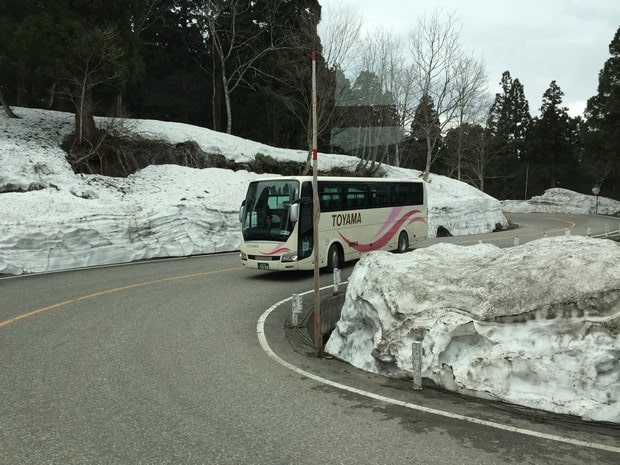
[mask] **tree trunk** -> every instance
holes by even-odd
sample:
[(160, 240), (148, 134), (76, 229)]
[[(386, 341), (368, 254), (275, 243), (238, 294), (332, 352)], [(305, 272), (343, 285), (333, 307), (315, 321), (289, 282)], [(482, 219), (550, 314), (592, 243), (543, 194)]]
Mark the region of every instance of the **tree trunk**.
[(213, 76), (212, 80), (213, 82), (212, 107), (213, 129), (216, 131), (221, 131), (222, 125), (222, 99), (223, 101), (222, 68), (220, 63), (215, 56), (215, 48), (214, 46), (213, 69)]
[(225, 97), (226, 111), (227, 118), (226, 133), (230, 135), (231, 133), (232, 135), (232, 114), (231, 101), (229, 89), (226, 85), (224, 89), (225, 93)]
[(430, 170), (432, 162), (432, 155), (433, 147), (431, 143), (430, 136), (427, 136), (426, 140), (427, 148), (427, 155), (425, 169), (422, 176), (424, 181), (428, 181), (429, 176), (430, 174)]
[(312, 123), (312, 112), (308, 112), (308, 119), (306, 135), (307, 137), (308, 153), (305, 165), (301, 175), (307, 175), (311, 170), (312, 166), (313, 146)]
[(50, 87), (48, 95), (47, 105), (47, 109), (52, 109), (54, 105), (56, 90), (56, 86), (57, 84), (55, 80)]
[(9, 118), (19, 118), (12, 110), (8, 104), (4, 96), (4, 94), (1, 85), (0, 88), (0, 102), (2, 105), (6, 114)]
[(79, 106), (76, 109), (75, 120), (76, 126), (75, 131), (77, 139), (78, 145), (82, 145), (86, 142), (93, 143), (96, 139), (96, 127), (92, 110), (92, 95), (90, 90), (82, 89)]

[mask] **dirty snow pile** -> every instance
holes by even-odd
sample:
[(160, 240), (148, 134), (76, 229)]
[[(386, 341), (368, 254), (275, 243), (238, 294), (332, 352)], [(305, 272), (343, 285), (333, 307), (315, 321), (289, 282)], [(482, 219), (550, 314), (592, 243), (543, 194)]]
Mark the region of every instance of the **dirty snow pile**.
[(558, 413), (577, 415), (587, 419), (620, 423), (620, 245), (612, 241), (575, 236), (541, 239), (516, 247), (501, 249), (487, 243), (466, 247), (444, 243), (400, 255), (379, 252), (365, 255), (356, 265), (350, 279), (341, 318), (326, 345), (327, 352), (364, 370), (399, 377), (412, 376), (412, 342), (419, 341), (422, 347), (422, 376), (450, 390), (484, 398), (495, 399)]
[[(114, 178), (95, 175), (74, 174), (60, 145), (64, 137), (73, 131), (74, 114), (34, 109), (13, 108), (21, 119), (9, 119), (0, 111), (0, 273), (13, 275), (165, 257), (184, 256), (238, 250), (241, 238), (238, 210), (250, 180), (273, 175), (213, 168), (195, 169), (171, 165), (150, 166), (126, 178)], [(429, 205), (429, 234), (432, 238), (438, 226), (443, 226), (456, 235), (490, 232), (498, 225), (507, 226), (499, 201), (465, 184), (445, 177), (432, 175), (427, 186)], [(147, 120), (113, 120), (97, 119), (98, 126), (122, 127), (127, 131), (172, 143), (194, 141), (207, 153), (218, 153), (238, 163), (249, 162), (260, 154), (284, 161), (306, 161), (306, 151), (275, 148), (233, 136), (185, 124)], [(335, 167), (354, 168), (359, 159), (342, 155), (320, 154), (318, 164), (320, 171)], [(383, 176), (418, 177), (419, 171), (383, 166)]]
[(508, 200), (500, 201), (503, 211), (507, 212), (524, 213), (555, 213), (578, 214), (596, 214), (614, 216), (620, 216), (620, 202), (603, 196), (587, 196), (566, 189), (558, 188), (553, 188), (547, 190), (542, 196), (535, 196), (526, 201)]

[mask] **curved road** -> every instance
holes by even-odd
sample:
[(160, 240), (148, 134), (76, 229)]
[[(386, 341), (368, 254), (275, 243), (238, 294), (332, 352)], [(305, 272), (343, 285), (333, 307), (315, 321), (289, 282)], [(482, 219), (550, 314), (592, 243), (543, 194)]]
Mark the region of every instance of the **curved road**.
[(504, 213), (512, 226), (510, 229), (490, 234), (483, 234), (429, 239), (420, 243), (415, 243), (416, 248), (431, 245), (437, 242), (448, 242), (463, 245), (471, 245), (480, 241), (492, 243), (501, 247), (509, 247), (515, 245), (515, 237), (520, 244), (545, 237), (565, 236), (565, 234), (598, 237), (613, 237), (617, 239), (620, 235), (620, 218), (601, 216), (540, 213)]
[[(369, 375), (335, 360), (314, 358), (298, 339), (286, 337), (284, 324), (291, 306), (273, 304), (312, 287), (312, 273), (264, 274), (241, 269), (236, 253), (0, 279), (0, 464), (23, 464), (431, 464), (616, 464), (620, 458), (620, 430), (604, 425), (588, 425), (486, 402), (480, 402), (429, 389), (414, 393), (406, 383)], [(273, 353), (265, 352), (257, 335), (258, 322), (264, 322), (264, 339)], [(329, 285), (332, 275), (322, 274), (321, 281)], [(353, 267), (342, 270), (345, 280)]]

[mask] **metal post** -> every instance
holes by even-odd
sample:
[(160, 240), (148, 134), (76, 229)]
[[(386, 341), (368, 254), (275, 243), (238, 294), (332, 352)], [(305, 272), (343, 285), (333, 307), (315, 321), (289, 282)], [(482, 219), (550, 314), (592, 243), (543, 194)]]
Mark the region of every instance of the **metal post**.
[(291, 319), (293, 327), (299, 327), (301, 323), (303, 310), (302, 297), (300, 294), (293, 294), (292, 297), (292, 319)]
[(341, 281), (341, 273), (340, 269), (336, 268), (334, 268), (333, 273), (333, 293), (336, 294), (339, 292), (339, 285)]
[(596, 201), (595, 214), (598, 215), (598, 209), (599, 197), (597, 193), (596, 197)]
[(595, 184), (592, 189), (593, 194), (596, 196), (595, 213), (596, 214), (598, 214), (598, 199), (600, 191), (600, 186), (597, 184)]
[(312, 159), (313, 177), (312, 181), (313, 193), (313, 240), (314, 278), (314, 341), (315, 355), (322, 358), (323, 352), (323, 345), (321, 327), (320, 300), (319, 269), (319, 238), (318, 229), (319, 205), (317, 171), (318, 156), (317, 143), (317, 107), (316, 84), (316, 52), (312, 50), (312, 146)]
[(413, 381), (413, 390), (422, 390), (421, 363), (421, 344), (418, 340), (412, 343), (412, 359)]

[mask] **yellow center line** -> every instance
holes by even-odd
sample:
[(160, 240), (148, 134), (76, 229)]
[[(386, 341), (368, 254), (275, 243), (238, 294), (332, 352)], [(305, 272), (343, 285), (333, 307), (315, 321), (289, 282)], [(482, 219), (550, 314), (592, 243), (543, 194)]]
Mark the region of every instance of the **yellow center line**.
[(576, 223), (572, 221), (565, 219), (556, 218), (550, 217), (543, 217), (546, 219), (550, 221), (554, 221), (558, 222), (567, 223), (569, 224), (571, 229), (573, 229), (576, 227)]
[(0, 328), (20, 320), (60, 307), (68, 305), (85, 300), (122, 291), (146, 286), (154, 284), (198, 277), (214, 274), (226, 272), (243, 270), (243, 268), (231, 268), (206, 272), (195, 273), (186, 275), (176, 276), (124, 286), (105, 290), (81, 296), (64, 301), (55, 303), (17, 316), (6, 320), (0, 321)]

